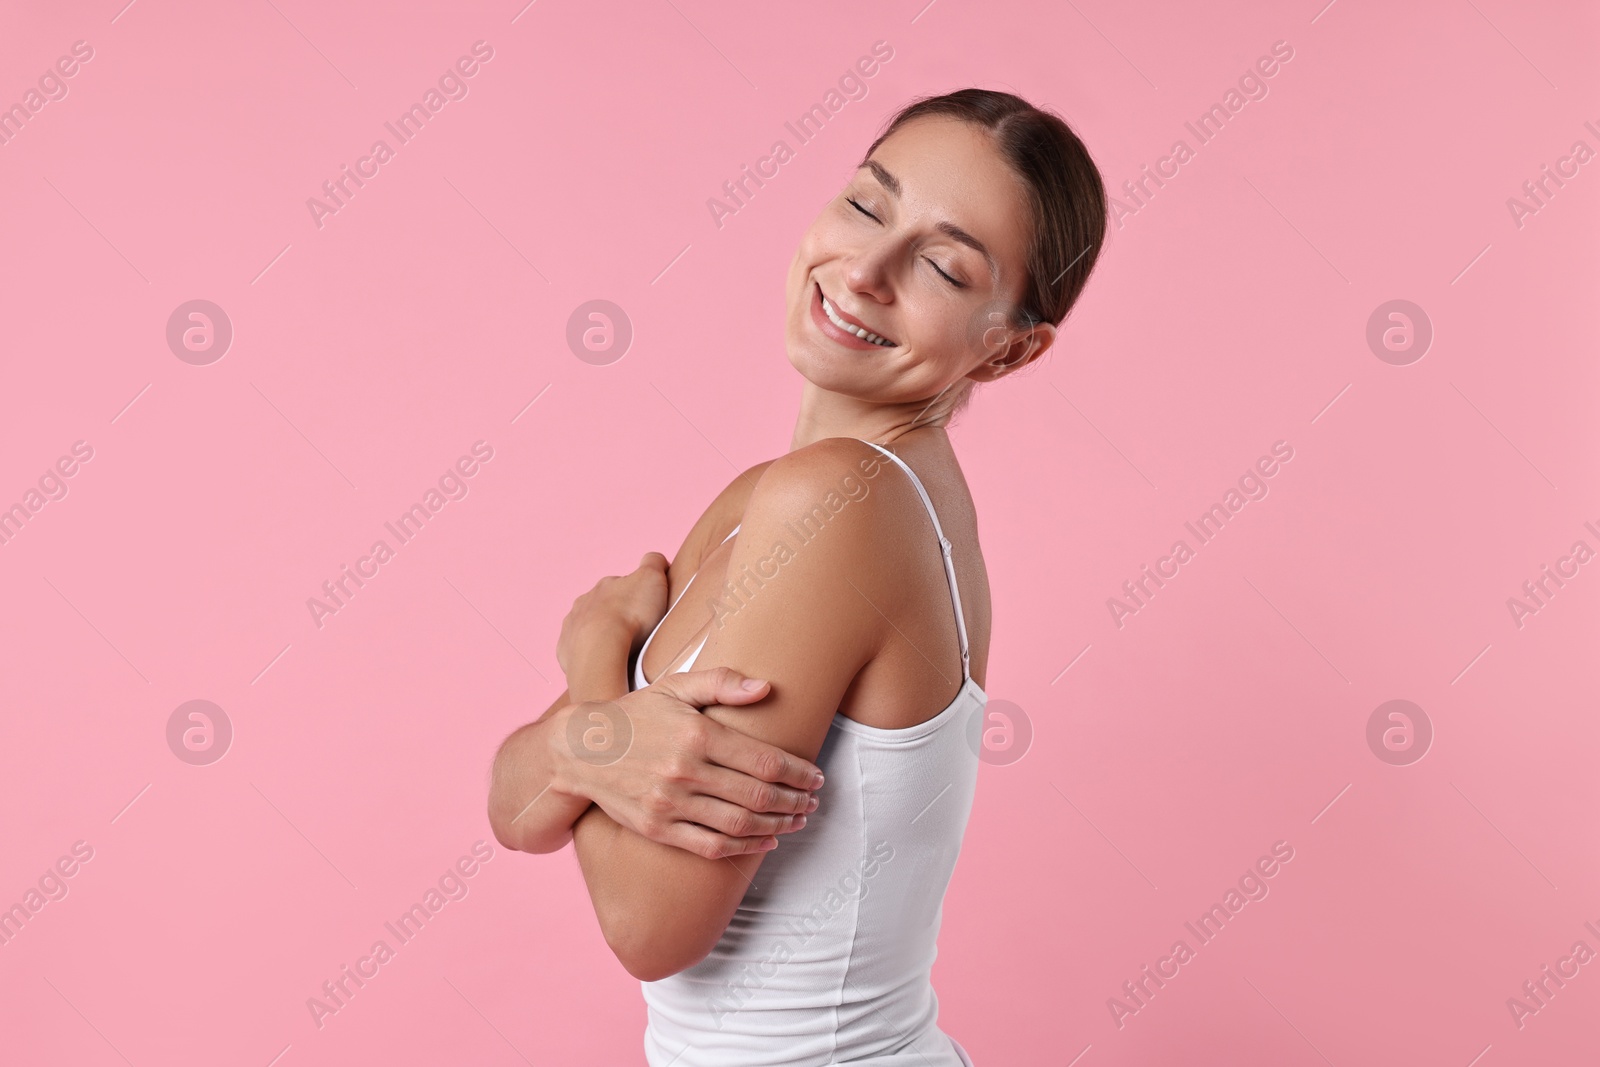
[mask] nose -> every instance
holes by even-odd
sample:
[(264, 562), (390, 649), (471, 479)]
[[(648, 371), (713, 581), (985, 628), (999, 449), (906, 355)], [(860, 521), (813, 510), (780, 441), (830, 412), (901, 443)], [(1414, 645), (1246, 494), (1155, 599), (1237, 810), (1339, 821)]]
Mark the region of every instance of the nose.
[(865, 240), (845, 257), (843, 282), (851, 291), (884, 304), (893, 299), (893, 277), (896, 260), (903, 254), (905, 243), (894, 233), (884, 233)]

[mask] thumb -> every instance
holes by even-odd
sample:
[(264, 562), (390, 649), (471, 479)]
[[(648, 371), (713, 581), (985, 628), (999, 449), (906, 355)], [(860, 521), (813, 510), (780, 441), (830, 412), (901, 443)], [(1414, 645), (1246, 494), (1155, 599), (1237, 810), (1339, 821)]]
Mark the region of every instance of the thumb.
[(752, 679), (730, 668), (716, 668), (671, 674), (648, 687), (699, 709), (716, 704), (736, 705), (751, 703), (766, 696), (770, 687), (765, 679)]
[(640, 559), (639, 569), (649, 568), (664, 572), (668, 569), (668, 561), (662, 553), (652, 551), (644, 554)]

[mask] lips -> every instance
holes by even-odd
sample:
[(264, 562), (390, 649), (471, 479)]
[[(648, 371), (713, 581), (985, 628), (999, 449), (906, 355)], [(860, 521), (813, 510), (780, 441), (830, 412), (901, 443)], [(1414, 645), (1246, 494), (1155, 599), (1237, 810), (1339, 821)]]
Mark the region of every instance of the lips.
[(892, 339), (882, 336), (855, 317), (845, 312), (824, 295), (819, 285), (814, 285), (816, 294), (812, 302), (811, 315), (820, 329), (832, 339), (848, 347), (864, 350), (881, 350), (898, 346)]

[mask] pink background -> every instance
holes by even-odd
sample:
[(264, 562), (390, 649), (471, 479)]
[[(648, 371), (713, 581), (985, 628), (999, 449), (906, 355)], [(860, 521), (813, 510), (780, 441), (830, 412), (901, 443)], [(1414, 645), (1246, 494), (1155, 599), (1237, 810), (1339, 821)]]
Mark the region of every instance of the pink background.
[[(1600, 622), (1600, 563), (1590, 562), (1519, 629), (1505, 602), (1600, 524), (1595, 309), (1600, 162), (1590, 162), (1519, 229), (1505, 202), (1600, 124), (1596, 9), (1579, 3), (1114, 4), (567, 2), (389, 5), (115, 1), (10, 7), (0, 39), (0, 103), (14, 103), (79, 39), (95, 54), (0, 152), (6, 255), (0, 259), (0, 506), (11, 506), (80, 439), (94, 455), (0, 552), (0, 907), (19, 901), (78, 840), (94, 855), (0, 952), (0, 1061), (86, 1064), (641, 1063), (642, 999), (600, 938), (572, 855), (495, 857), (320, 1030), (305, 1004), (481, 838), (488, 762), (497, 743), (559, 690), (553, 643), (572, 597), (680, 537), (731, 473), (787, 448), (799, 383), (782, 354), (783, 275), (801, 234), (893, 109), (914, 95), (971, 85), (1012, 90), (1065, 114), (1120, 191), (1281, 39), (1295, 57), (1142, 208), (1122, 220), (1056, 350), (1029, 376), (983, 391), (953, 433), (981, 512), (996, 613), (988, 691), (1023, 708), (1035, 737), (1020, 762), (987, 765), (951, 891), (935, 976), (943, 1025), (986, 1067), (1009, 1064), (1560, 1065), (1593, 1062), (1600, 962), (1591, 962), (1519, 1029), (1505, 1003), (1600, 924), (1595, 644)], [(1295, 449), (1269, 488), (1119, 629), (1105, 603), (1280, 439)], [(335, 616), (316, 627), (305, 604), (480, 439), (495, 458)], [(1269, 888), (1119, 1029), (1106, 1002), (1159, 956), (1277, 840), (1295, 849)], [(480, 39), (495, 51), (452, 102), (319, 229), (305, 204)], [(622, 306), (636, 331), (627, 355), (606, 367), (579, 361), (564, 341), (572, 309), (597, 297)], [(235, 329), (231, 349), (207, 367), (179, 361), (164, 338), (173, 309), (194, 298), (220, 304)], [(1419, 704), (1436, 732), (1425, 759), (1395, 767), (1367, 747), (1367, 719), (1392, 698)], [(236, 731), (225, 759), (193, 767), (167, 747), (168, 717), (195, 698), (217, 703)], [(1422, 306), (1436, 335), (1420, 361), (1391, 366), (1367, 348), (1368, 316), (1394, 298)], [(783, 130), (880, 39), (895, 55), (809, 145)], [(796, 157), (718, 229), (705, 202), (782, 136)]]

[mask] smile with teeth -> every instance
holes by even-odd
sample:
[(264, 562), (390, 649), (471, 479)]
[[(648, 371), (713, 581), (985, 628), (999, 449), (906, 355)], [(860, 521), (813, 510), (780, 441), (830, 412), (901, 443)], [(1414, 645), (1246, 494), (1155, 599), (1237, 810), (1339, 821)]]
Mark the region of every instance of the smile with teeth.
[(829, 321), (842, 329), (855, 335), (860, 338), (883, 347), (895, 347), (895, 343), (863, 328), (857, 327), (843, 320), (836, 312), (833, 306), (826, 296), (821, 295), (821, 305)]

